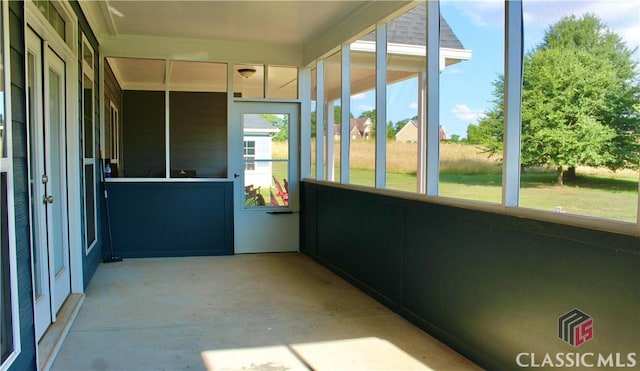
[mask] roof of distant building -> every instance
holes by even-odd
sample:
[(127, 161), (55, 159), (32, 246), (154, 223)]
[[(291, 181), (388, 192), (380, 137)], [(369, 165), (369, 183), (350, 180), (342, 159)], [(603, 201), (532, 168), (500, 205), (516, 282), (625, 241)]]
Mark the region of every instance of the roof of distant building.
[(255, 130), (265, 132), (265, 131), (272, 132), (277, 132), (280, 130), (277, 128), (263, 117), (261, 114), (244, 114), (243, 118), (244, 130), (249, 131)]
[[(389, 43), (400, 44), (415, 45), (426, 46), (426, 28), (425, 24), (426, 14), (426, 2), (419, 5), (402, 15), (387, 25), (387, 38)], [(440, 16), (440, 48), (464, 49), (463, 45), (444, 18)], [(373, 33), (362, 38), (362, 40), (369, 41), (375, 41), (375, 34)]]

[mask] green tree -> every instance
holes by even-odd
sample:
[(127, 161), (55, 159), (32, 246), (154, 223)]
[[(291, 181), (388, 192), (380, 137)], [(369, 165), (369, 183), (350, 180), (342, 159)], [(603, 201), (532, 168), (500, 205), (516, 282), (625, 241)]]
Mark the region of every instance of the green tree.
[(394, 125), (392, 121), (390, 121), (387, 123), (386, 130), (386, 135), (387, 139), (394, 139), (397, 132), (396, 131), (394, 127)]
[[(557, 172), (557, 183), (562, 186), (565, 172), (574, 170), (577, 165), (591, 166), (603, 166), (614, 170), (622, 168), (637, 168), (640, 161), (640, 115), (636, 107), (640, 99), (640, 89), (637, 66), (631, 57), (634, 51), (628, 49), (620, 37), (608, 29), (597, 17), (587, 14), (580, 18), (573, 16), (565, 17), (548, 29), (542, 43), (524, 57), (524, 78), (522, 90), (522, 133), (521, 160), (524, 167), (545, 165), (555, 167)], [(503, 77), (499, 76), (494, 85), (494, 106), (478, 124), (468, 128), (469, 139), (483, 143), (493, 154), (502, 152), (503, 132)]]
[(262, 114), (263, 118), (274, 126), (280, 130), (273, 135), (273, 141), (284, 141), (288, 140), (289, 132), (289, 126), (288, 119), (286, 115), (267, 114)]
[[(341, 122), (342, 111), (342, 107), (339, 105), (335, 106), (334, 107), (334, 120), (333, 124), (340, 124)], [(353, 113), (351, 113), (349, 114), (350, 118), (354, 118), (354, 117)]]

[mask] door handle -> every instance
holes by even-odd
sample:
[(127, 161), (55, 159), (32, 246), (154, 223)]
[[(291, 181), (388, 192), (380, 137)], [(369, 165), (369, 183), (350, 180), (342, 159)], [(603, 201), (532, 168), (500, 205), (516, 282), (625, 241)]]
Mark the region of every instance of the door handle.
[(234, 178), (238, 178), (241, 176), (237, 173), (234, 173)]
[(47, 196), (43, 196), (43, 203), (48, 204), (52, 204), (54, 201), (54, 197), (51, 195)]

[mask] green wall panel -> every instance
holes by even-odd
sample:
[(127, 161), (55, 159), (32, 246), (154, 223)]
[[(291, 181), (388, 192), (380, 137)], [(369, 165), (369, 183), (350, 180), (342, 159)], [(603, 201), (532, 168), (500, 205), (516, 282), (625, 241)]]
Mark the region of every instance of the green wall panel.
[[(108, 198), (108, 207), (114, 252), (116, 256), (127, 258), (218, 255), (226, 255), (233, 254), (233, 203), (232, 182), (107, 182)], [(105, 245), (103, 253), (109, 253), (109, 248)]]
[[(640, 354), (640, 239), (636, 237), (435, 204), (424, 201), (404, 199), (312, 183), (303, 182), (301, 231), (314, 230), (314, 238), (301, 236), (301, 249), (475, 362), (488, 369), (517, 369), (516, 358), (519, 353), (535, 353), (540, 363), (545, 354), (578, 352), (608, 355), (620, 353), (624, 363), (629, 352)], [(577, 307), (594, 319), (594, 337), (577, 349), (558, 338), (557, 317)], [(366, 226), (368, 236), (357, 226)]]

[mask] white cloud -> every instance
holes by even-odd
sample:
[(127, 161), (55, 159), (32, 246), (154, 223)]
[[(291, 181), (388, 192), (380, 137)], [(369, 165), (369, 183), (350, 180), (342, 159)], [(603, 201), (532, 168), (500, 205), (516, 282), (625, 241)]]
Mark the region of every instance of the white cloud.
[[(616, 33), (622, 37), (630, 49), (640, 45), (640, 23), (638, 17), (640, 10), (640, 2), (636, 0), (618, 0), (614, 1), (606, 0), (595, 1), (573, 0), (537, 0), (535, 1), (525, 1), (523, 4), (525, 35), (531, 31), (536, 37), (541, 36), (544, 31), (563, 17), (569, 15), (581, 16), (587, 13), (594, 14)], [(503, 0), (441, 0), (442, 7), (453, 7), (456, 13), (461, 14), (477, 27), (482, 28), (495, 27), (504, 29), (504, 15), (505, 9)]]
[(367, 105), (365, 104), (361, 104), (363, 105), (359, 105), (355, 108), (358, 110), (365, 111), (369, 111), (375, 109), (375, 106)]
[(473, 109), (468, 106), (464, 104), (456, 104), (454, 108), (449, 111), (454, 114), (456, 118), (467, 123), (476, 121), (484, 116), (484, 110), (480, 109)]
[(459, 67), (457, 67), (454, 65), (455, 66), (450, 66), (444, 69), (445, 70), (441, 73), (443, 74), (450, 75), (459, 75), (464, 73), (464, 69)]
[(474, 1), (444, 0), (442, 2), (442, 6), (450, 5), (454, 6), (457, 12), (464, 14), (475, 26), (483, 28), (494, 27), (504, 27), (504, 0), (478, 0)]
[(352, 95), (351, 98), (353, 100), (357, 100), (364, 99), (365, 97), (365, 93), (358, 93), (360, 94)]
[(525, 28), (539, 28), (545, 30), (551, 25), (555, 23), (565, 16), (572, 15), (579, 17), (589, 13), (594, 15), (603, 21), (610, 29), (621, 37), (631, 49), (640, 45), (640, 24), (638, 16), (640, 12), (640, 3), (636, 0), (620, 0), (618, 1), (540, 1), (526, 2), (523, 7), (524, 11)]
[(418, 108), (418, 104), (417, 102), (413, 102), (408, 105), (408, 108), (415, 110), (419, 109)]

